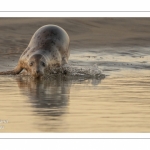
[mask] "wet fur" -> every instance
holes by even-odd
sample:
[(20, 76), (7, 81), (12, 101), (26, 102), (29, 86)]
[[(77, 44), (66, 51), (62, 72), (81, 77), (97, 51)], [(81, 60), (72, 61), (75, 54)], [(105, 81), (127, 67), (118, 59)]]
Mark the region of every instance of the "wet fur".
[[(40, 28), (36, 31), (32, 37), (28, 46), (22, 54), (19, 59), (18, 64), (14, 69), (14, 70), (4, 72), (0, 72), (0, 75), (14, 75), (18, 74), (23, 70), (25, 69), (29, 74), (34, 76), (33, 70), (36, 68), (30, 69), (32, 68), (28, 65), (32, 57), (33, 58), (36, 60), (36, 65), (34, 66), (37, 66), (37, 63), (40, 63), (40, 58), (38, 61), (38, 57), (41, 56), (41, 57), (44, 61), (46, 64), (46, 68), (50, 68), (55, 65), (60, 66), (65, 64), (68, 63), (68, 59), (70, 54), (69, 47), (69, 41), (70, 43), (69, 37), (65, 30), (58, 26), (52, 25), (47, 25)], [(42, 69), (40, 67), (36, 69)]]

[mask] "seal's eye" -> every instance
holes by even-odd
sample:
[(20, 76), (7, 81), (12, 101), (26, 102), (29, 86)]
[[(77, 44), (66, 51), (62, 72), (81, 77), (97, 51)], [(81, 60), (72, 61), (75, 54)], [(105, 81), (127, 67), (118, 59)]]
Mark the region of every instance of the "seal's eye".
[(33, 66), (33, 62), (29, 62), (31, 63), (28, 65)]
[(45, 63), (43, 62), (42, 61), (42, 66), (45, 67)]

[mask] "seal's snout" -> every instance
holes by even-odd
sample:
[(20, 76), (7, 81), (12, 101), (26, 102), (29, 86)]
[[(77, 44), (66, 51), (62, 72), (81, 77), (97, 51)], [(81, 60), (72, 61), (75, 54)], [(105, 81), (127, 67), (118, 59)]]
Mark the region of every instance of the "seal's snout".
[(37, 69), (36, 74), (39, 74), (41, 72), (38, 70)]
[(30, 71), (33, 77), (38, 78), (44, 75), (44, 71), (46, 63), (46, 61), (42, 54), (34, 54), (29, 60), (29, 65)]
[(40, 70), (36, 70), (34, 74), (34, 77), (39, 78), (37, 77), (42, 77), (43, 75), (43, 74)]

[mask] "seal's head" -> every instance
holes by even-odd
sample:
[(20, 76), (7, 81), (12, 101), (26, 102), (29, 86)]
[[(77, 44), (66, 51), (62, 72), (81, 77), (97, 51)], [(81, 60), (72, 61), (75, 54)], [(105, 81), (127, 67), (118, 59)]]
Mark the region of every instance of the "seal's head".
[(46, 69), (47, 65), (45, 58), (44, 59), (43, 55), (39, 54), (34, 54), (36, 55), (32, 55), (29, 60), (28, 63), (30, 73), (33, 77), (38, 78), (39, 78), (44, 75), (45, 67)]

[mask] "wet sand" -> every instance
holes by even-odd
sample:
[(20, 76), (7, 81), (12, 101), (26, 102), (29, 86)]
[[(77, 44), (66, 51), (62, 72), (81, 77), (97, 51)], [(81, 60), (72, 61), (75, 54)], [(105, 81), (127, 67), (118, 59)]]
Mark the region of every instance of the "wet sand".
[(102, 46), (149, 46), (150, 34), (150, 18), (0, 18), (0, 28), (1, 34), (0, 38), (1, 50), (3, 52), (11, 51), (16, 52), (21, 52), (25, 49), (31, 38), (34, 32), (40, 27), (47, 24), (55, 24), (60, 26), (66, 30), (70, 37), (71, 41), (70, 48), (92, 48), (92, 47), (96, 48)]
[(68, 32), (71, 41), (70, 46), (71, 53), (69, 63), (72, 66), (77, 66), (83, 68), (97, 64), (98, 68), (102, 70), (106, 77), (101, 79), (80, 77), (82, 78), (70, 78), (64, 79), (61, 77), (57, 77), (51, 80), (40, 82), (35, 82), (26, 78), (9, 76), (0, 76), (0, 108), (1, 120), (9, 120), (6, 124), (0, 123), (0, 132), (150, 132), (150, 112), (149, 108), (150, 104), (149, 100), (150, 96), (148, 89), (150, 88), (149, 81), (150, 77), (149, 73), (150, 59), (150, 18), (0, 18), (0, 71), (7, 70), (14, 68), (21, 54), (27, 46), (34, 32), (40, 27), (47, 24), (55, 24), (61, 26)]

